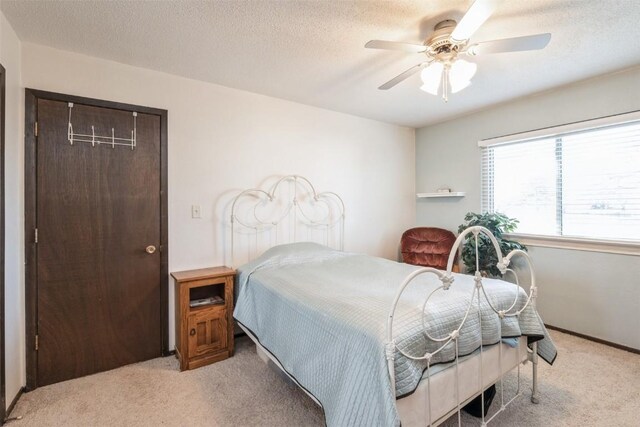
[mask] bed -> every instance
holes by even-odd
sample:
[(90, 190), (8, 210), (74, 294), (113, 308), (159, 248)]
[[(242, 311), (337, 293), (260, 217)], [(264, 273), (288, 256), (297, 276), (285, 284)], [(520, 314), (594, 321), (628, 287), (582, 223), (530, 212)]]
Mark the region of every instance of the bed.
[[(528, 293), (516, 283), (484, 278), (478, 272), (474, 275), (452, 274), (453, 254), (446, 271), (418, 267), (361, 254), (344, 252), (344, 204), (336, 193), (318, 193), (306, 178), (294, 175), (278, 179), (269, 191), (254, 189), (241, 192), (231, 204), (231, 260), (239, 252), (247, 257), (238, 269), (234, 318), (255, 343), (262, 358), (281, 370), (322, 407), (328, 426), (374, 425), (389, 426), (437, 425), (457, 412), (459, 421), (461, 407), (524, 362), (531, 359), (533, 368), (532, 401), (537, 401), (537, 371), (538, 355), (550, 363), (555, 359), (556, 351), (535, 309), (535, 277), (532, 271)], [(509, 263), (514, 256), (529, 261), (525, 252), (517, 251), (499, 260), (499, 269), (510, 275)], [(475, 227), (460, 235), (454, 246), (454, 252), (466, 236), (485, 234), (498, 244), (486, 229)], [(507, 398), (499, 387), (500, 412), (521, 393)], [(483, 410), (481, 423), (490, 422)], [(249, 213), (241, 214), (243, 202)]]

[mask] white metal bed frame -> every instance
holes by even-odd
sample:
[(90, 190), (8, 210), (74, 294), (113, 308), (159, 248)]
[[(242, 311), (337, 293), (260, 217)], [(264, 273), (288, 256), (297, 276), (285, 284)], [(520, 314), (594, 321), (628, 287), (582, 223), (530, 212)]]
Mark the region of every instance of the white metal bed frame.
[[(431, 358), (453, 342), (455, 349), (455, 357), (454, 361), (456, 373), (455, 394), (456, 392), (458, 425), (461, 425), (461, 412), (463, 401), (460, 395), (460, 387), (458, 342), (460, 331), (469, 317), (470, 311), (475, 302), (478, 311), (478, 328), (482, 331), (481, 298), (483, 296), (492, 310), (502, 319), (506, 317), (518, 317), (530, 304), (535, 310), (535, 302), (537, 291), (535, 276), (530, 258), (527, 253), (521, 250), (513, 250), (507, 256), (503, 257), (497, 240), (489, 230), (478, 225), (468, 228), (457, 237), (449, 256), (446, 272), (430, 267), (423, 267), (408, 275), (397, 290), (387, 322), (386, 329), (387, 342), (385, 350), (391, 382), (395, 394), (395, 372), (394, 363), (396, 351), (413, 360), (425, 360), (427, 364), (427, 425), (437, 425), (445, 419), (433, 420), (431, 410), (431, 386), (430, 364)], [(438, 292), (447, 292), (455, 281), (452, 271), (455, 256), (461, 244), (472, 233), (475, 246), (476, 270), (474, 274), (475, 285), (465, 314), (459, 325), (448, 334), (441, 337), (433, 337), (429, 334), (425, 320), (428, 301)], [(422, 320), (423, 332), (428, 339), (435, 343), (442, 343), (436, 350), (417, 356), (405, 353), (396, 343), (393, 332), (393, 322), (399, 300), (408, 286), (416, 277), (429, 273), (433, 274), (443, 283), (428, 295), (422, 305)], [(478, 242), (481, 233), (490, 239), (498, 257), (497, 268), (504, 274), (511, 273), (515, 279), (514, 287), (515, 293), (513, 302), (507, 310), (498, 310), (487, 294), (483, 284), (483, 277), (479, 269)], [(521, 394), (520, 381), (520, 366), (518, 362), (517, 390), (515, 395), (505, 403), (503, 377), (511, 370), (505, 370), (503, 364), (503, 347), (499, 344), (499, 354), (500, 408), (487, 420), (484, 408), (484, 393), (480, 393), (481, 399), (481, 425), (485, 426), (491, 421)], [(514, 310), (519, 298), (519, 280), (514, 270), (507, 267), (515, 256), (522, 256), (530, 270), (530, 287), (525, 304), (518, 310)], [(529, 357), (532, 363), (532, 403), (539, 403), (537, 372), (538, 358), (536, 341), (529, 352)], [(481, 392), (485, 388), (483, 355), (485, 347), (481, 341), (479, 352), (479, 382), (482, 386)]]
[[(460, 396), (460, 356), (458, 352), (458, 341), (461, 328), (466, 323), (474, 303), (478, 309), (478, 327), (482, 328), (480, 304), (483, 296), (492, 310), (501, 318), (518, 316), (529, 304), (535, 309), (537, 287), (531, 261), (527, 253), (516, 249), (503, 258), (498, 242), (490, 231), (484, 227), (476, 226), (467, 229), (457, 237), (448, 259), (447, 270), (443, 271), (428, 267), (417, 269), (405, 278), (396, 292), (386, 325), (386, 337), (385, 354), (394, 395), (395, 391), (395, 355), (397, 351), (409, 359), (427, 361), (426, 375), (427, 389), (426, 398), (427, 414), (421, 425), (437, 425), (457, 413), (458, 425), (461, 425), (461, 408), (471, 399)], [(275, 243), (272, 235), (267, 241), (266, 248), (285, 243), (309, 240), (309, 233), (301, 239), (300, 226), (325, 232), (323, 244), (331, 246), (330, 231), (336, 228), (339, 235), (333, 247), (340, 250), (344, 250), (344, 235), (345, 213), (343, 200), (335, 192), (317, 192), (309, 180), (301, 175), (287, 175), (277, 180), (269, 191), (256, 188), (243, 191), (234, 198), (231, 207), (231, 263), (235, 267), (237, 244), (236, 235), (243, 228), (250, 231), (245, 237), (250, 236), (254, 244), (248, 246), (247, 261), (252, 259), (252, 255), (261, 253), (259, 239), (261, 233), (275, 234)], [(447, 292), (455, 282), (452, 270), (455, 256), (462, 242), (470, 235), (474, 238), (476, 257), (475, 285), (465, 315), (457, 327), (445, 336), (433, 337), (429, 335), (425, 321), (427, 303), (437, 292)], [(425, 336), (434, 343), (442, 343), (436, 350), (419, 355), (407, 354), (397, 345), (394, 334), (394, 317), (402, 294), (417, 277), (424, 274), (434, 274), (443, 284), (427, 296), (422, 305), (422, 325)], [(497, 267), (504, 274), (511, 273), (515, 279), (513, 304), (506, 310), (498, 310), (489, 297), (484, 287), (478, 260), (478, 240), (482, 234), (490, 239), (497, 254), (498, 260)], [(432, 419), (430, 359), (452, 342), (455, 347), (455, 359), (451, 362), (455, 367), (455, 392), (457, 405), (437, 419)], [(489, 418), (485, 418), (483, 390), (488, 386), (484, 372), (483, 355), (486, 351), (482, 342), (479, 351), (479, 367), (478, 371), (480, 390), (474, 396), (480, 395), (482, 411), (481, 425), (486, 425), (522, 394), (521, 390), (520, 359), (517, 360), (517, 390), (512, 398), (505, 401), (503, 379), (515, 366), (504, 366), (503, 344), (498, 344), (499, 381), (500, 385), (500, 408)], [(519, 280), (514, 270), (509, 268), (512, 259), (519, 256), (524, 259), (530, 272), (530, 285), (525, 304), (518, 310), (514, 310), (519, 298)], [(537, 343), (533, 342), (527, 358), (532, 362), (532, 387), (531, 402), (538, 403), (538, 387), (537, 370), (538, 366)], [(258, 341), (250, 332), (243, 328), (261, 351), (263, 360), (270, 359), (291, 379), (317, 403), (317, 399), (303, 388)], [(257, 213), (259, 208), (269, 205), (277, 205), (280, 198), (279, 191), (286, 183), (290, 183), (291, 191), (278, 206), (273, 217), (266, 218)], [(323, 215), (315, 216), (306, 209), (323, 206)], [(248, 201), (248, 215), (241, 215), (243, 201)], [(282, 233), (283, 224), (288, 233)]]

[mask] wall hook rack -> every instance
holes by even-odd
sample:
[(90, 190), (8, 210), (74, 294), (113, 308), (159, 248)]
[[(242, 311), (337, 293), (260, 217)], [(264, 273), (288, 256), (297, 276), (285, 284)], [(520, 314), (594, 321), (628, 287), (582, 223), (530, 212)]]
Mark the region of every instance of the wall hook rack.
[(90, 143), (94, 147), (98, 145), (107, 145), (115, 148), (116, 145), (130, 147), (133, 151), (136, 146), (136, 124), (137, 112), (132, 112), (133, 120), (133, 129), (131, 132), (131, 138), (123, 138), (115, 137), (115, 133), (114, 128), (111, 128), (111, 136), (96, 135), (94, 125), (91, 126), (91, 134), (85, 134), (75, 133), (73, 130), (73, 126), (71, 121), (72, 111), (74, 104), (70, 101), (68, 104), (69, 111), (68, 122), (68, 140), (71, 146), (76, 142)]

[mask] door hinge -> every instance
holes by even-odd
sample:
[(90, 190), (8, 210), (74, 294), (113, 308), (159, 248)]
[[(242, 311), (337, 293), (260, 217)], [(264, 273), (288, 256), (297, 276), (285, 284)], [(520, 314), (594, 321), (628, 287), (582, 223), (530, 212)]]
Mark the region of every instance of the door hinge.
[(39, 348), (39, 336), (37, 335), (35, 335), (35, 350), (37, 351)]
[(38, 230), (36, 227), (34, 230), (34, 243), (38, 243)]
[(38, 124), (37, 120), (34, 124), (34, 133), (37, 138), (38, 135)]

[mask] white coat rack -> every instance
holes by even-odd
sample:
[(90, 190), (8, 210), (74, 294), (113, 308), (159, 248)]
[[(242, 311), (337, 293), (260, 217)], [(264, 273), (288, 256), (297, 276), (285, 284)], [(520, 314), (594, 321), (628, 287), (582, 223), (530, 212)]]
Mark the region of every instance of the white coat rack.
[(116, 146), (123, 146), (130, 147), (133, 151), (136, 146), (136, 124), (137, 112), (132, 112), (133, 118), (133, 129), (131, 132), (131, 138), (123, 138), (115, 137), (115, 132), (113, 127), (111, 130), (111, 136), (96, 135), (94, 125), (91, 126), (91, 134), (82, 134), (74, 132), (71, 120), (72, 111), (74, 104), (70, 102), (68, 104), (69, 111), (68, 126), (68, 140), (71, 145), (77, 142), (91, 143), (94, 147), (98, 145), (107, 145), (113, 148)]

